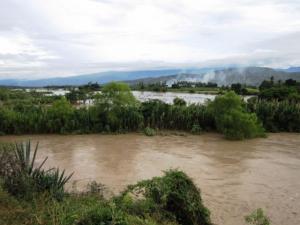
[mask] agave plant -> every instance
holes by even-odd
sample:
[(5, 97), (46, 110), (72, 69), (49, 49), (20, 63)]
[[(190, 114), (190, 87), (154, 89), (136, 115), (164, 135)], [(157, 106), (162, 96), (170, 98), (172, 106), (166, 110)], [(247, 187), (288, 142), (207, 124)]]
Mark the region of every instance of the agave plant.
[(48, 157), (45, 158), (40, 165), (36, 168), (34, 168), (35, 161), (38, 148), (39, 144), (38, 141), (35, 147), (35, 149), (33, 153), (33, 155), (31, 158), (31, 153), (32, 149), (31, 148), (31, 143), (29, 139), (27, 142), (15, 143), (15, 146), (14, 151), (16, 159), (19, 164), (21, 171), (21, 172), (25, 172), (26, 174), (31, 175), (35, 171), (40, 171), (45, 162), (47, 161)]
[(64, 186), (72, 176), (73, 174), (72, 172), (69, 176), (65, 176), (65, 170), (61, 171), (57, 168), (51, 168), (51, 169), (44, 171), (46, 170), (34, 170), (33, 174), (32, 175), (34, 182), (35, 180), (36, 190), (39, 192), (47, 191), (54, 197), (59, 200), (63, 199), (64, 191)]
[[(61, 199), (63, 195), (64, 191), (64, 185), (69, 181), (73, 174), (73, 173), (67, 176), (65, 174), (65, 170), (61, 171), (57, 168), (53, 168), (46, 170), (42, 168), (48, 158), (47, 157), (35, 168), (35, 164), (38, 147), (38, 142), (36, 145), (32, 155), (32, 149), (30, 140), (26, 142), (16, 143), (14, 144), (13, 149), (16, 166), (10, 167), (14, 170), (11, 176), (6, 179), (8, 184), (12, 184), (13, 188), (7, 187), (17, 192), (26, 188), (31, 192), (35, 191), (38, 192), (42, 192), (47, 191), (55, 197)], [(11, 181), (15, 181), (12, 183)]]

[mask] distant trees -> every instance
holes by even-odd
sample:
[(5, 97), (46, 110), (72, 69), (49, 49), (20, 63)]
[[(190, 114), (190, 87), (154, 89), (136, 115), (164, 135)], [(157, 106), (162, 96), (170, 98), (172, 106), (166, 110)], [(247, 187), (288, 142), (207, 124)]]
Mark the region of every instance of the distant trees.
[(215, 83), (211, 82), (206, 83), (202, 82), (198, 82), (182, 81), (178, 81), (174, 83), (171, 87), (174, 89), (184, 88), (201, 87), (207, 87), (214, 88), (219, 86)]
[(295, 80), (291, 79), (286, 80), (284, 83), (280, 82), (276, 83), (275, 84), (274, 79), (271, 78), (269, 81), (264, 80), (260, 86), (260, 91), (259, 95), (258, 95), (260, 99), (270, 100), (274, 100), (275, 99), (280, 101), (287, 100), (300, 102), (300, 83)]
[(261, 100), (253, 99), (247, 105), (248, 111), (255, 113), (260, 120), (263, 124), (264, 128), (268, 131), (273, 132), (287, 131), (288, 132), (300, 132), (300, 103), (294, 101), (284, 100), (280, 101), (275, 99), (271, 100), (264, 100), (266, 99)]
[[(37, 92), (24, 94), (22, 99), (15, 99), (23, 92), (8, 90), (2, 91), (7, 97), (0, 108), (0, 134), (54, 133), (88, 133), (111, 132), (124, 132), (142, 130), (147, 127), (154, 129), (171, 129), (182, 130), (197, 133), (204, 131), (217, 130), (222, 133), (228, 138), (235, 139), (251, 138), (263, 135), (264, 132), (260, 120), (267, 131), (295, 131), (300, 132), (300, 106), (297, 101), (291, 100), (292, 94), (297, 95), (296, 86), (291, 86), (286, 95), (282, 93), (278, 94), (271, 88), (263, 90), (259, 96), (266, 95), (258, 99), (251, 99), (247, 104), (236, 94), (232, 91), (218, 97), (207, 105), (192, 104), (188, 105), (183, 99), (175, 98), (173, 104), (167, 104), (158, 100), (153, 100), (145, 102), (138, 102), (132, 94), (127, 84), (121, 83), (111, 83), (104, 86), (101, 93), (95, 95), (95, 104), (88, 107), (74, 107), (71, 103), (75, 98), (71, 94), (66, 97), (42, 97)], [(283, 84), (275, 89), (288, 88)], [(270, 96), (266, 97), (269, 91), (271, 92)], [(294, 85), (294, 81), (289, 83)], [(282, 100), (279, 96), (284, 96)]]
[(175, 99), (174, 97), (173, 103), (174, 105), (179, 106), (185, 106), (186, 105), (186, 101), (184, 99), (177, 97)]
[(239, 83), (235, 83), (231, 85), (231, 90), (233, 90), (236, 94), (241, 95), (247, 95), (248, 93), (247, 89), (246, 89), (245, 85), (243, 85)]

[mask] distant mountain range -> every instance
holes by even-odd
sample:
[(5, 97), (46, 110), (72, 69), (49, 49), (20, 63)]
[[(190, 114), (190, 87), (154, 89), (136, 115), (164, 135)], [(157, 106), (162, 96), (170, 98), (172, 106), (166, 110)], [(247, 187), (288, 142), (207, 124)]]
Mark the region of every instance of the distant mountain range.
[(288, 73), (293, 73), (300, 72), (300, 67), (289, 67), (291, 68), (283, 69), (278, 69), (281, 71), (290, 72)]
[(191, 69), (175, 69), (153, 70), (129, 71), (112, 71), (81, 75), (64, 77), (48, 78), (32, 80), (18, 79), (0, 79), (0, 85), (11, 86), (36, 87), (50, 86), (59, 85), (81, 85), (86, 84), (89, 82), (97, 82), (101, 84), (106, 83), (113, 81), (135, 80), (136, 79), (148, 78), (150, 77), (152, 78), (164, 76), (179, 74), (183, 72), (190, 73), (203, 73), (212, 69), (207, 68), (198, 69), (189, 68)]
[(124, 81), (130, 84), (135, 84), (141, 82), (148, 83), (165, 82), (170, 85), (171, 84), (178, 81), (205, 82), (212, 82), (216, 83), (220, 86), (225, 85), (230, 85), (233, 83), (240, 83), (250, 85), (257, 86), (264, 80), (269, 79), (274, 76), (274, 80), (280, 80), (284, 81), (287, 79), (294, 79), (300, 81), (300, 67), (295, 67), (283, 70), (284, 69), (274, 69), (263, 67), (246, 67), (244, 68), (200, 68), (178, 69), (153, 70), (135, 71), (114, 71), (91, 74), (65, 77), (48, 78), (33, 80), (10, 79), (0, 80), (0, 85), (11, 86), (36, 87), (67, 85), (81, 85), (86, 84), (89, 82), (97, 82), (101, 84), (113, 81)]

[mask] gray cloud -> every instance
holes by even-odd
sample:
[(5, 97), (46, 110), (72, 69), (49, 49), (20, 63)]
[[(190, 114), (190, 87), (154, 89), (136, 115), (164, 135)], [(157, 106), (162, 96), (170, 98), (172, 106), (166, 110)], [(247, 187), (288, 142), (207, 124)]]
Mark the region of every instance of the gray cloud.
[(176, 67), (233, 65), (254, 65), (278, 67), (284, 67), (300, 65), (300, 2), (296, 0), (234, 0), (229, 2), (224, 0), (199, 1), (195, 0), (177, 0), (155, 1), (130, 0), (54, 0), (47, 2), (40, 0), (19, 1), (15, 0), (2, 0), (0, 4), (0, 78), (19, 77), (31, 78), (49, 76), (63, 76), (109, 70), (126, 70)]

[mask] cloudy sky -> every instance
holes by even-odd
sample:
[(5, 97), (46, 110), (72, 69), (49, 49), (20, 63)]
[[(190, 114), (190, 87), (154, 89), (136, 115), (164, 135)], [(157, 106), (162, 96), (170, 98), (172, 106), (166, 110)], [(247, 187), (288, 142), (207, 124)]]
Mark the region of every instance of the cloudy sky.
[(252, 65), (278, 67), (300, 66), (300, 0), (146, 0), (0, 0), (0, 78), (31, 78), (64, 76), (112, 70), (126, 70), (149, 69), (176, 67), (202, 67), (226, 65)]

